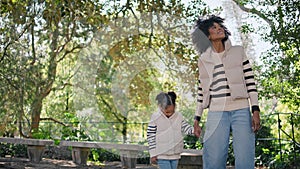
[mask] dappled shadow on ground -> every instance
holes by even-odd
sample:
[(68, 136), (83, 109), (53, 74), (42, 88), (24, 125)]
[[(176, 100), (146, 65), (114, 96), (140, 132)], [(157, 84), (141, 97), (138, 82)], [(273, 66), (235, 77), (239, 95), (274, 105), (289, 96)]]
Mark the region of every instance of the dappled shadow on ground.
[(79, 166), (74, 163), (71, 161), (63, 160), (47, 159), (43, 159), (41, 162), (37, 163), (30, 162), (28, 159), (18, 158), (0, 158), (0, 168), (15, 169), (23, 169), (27, 168), (41, 169), (62, 169), (67, 168), (65, 169), (72, 168), (82, 168), (87, 169), (92, 168), (90, 169), (97, 168), (103, 168), (100, 166), (88, 166), (90, 165), (83, 166)]
[[(66, 160), (61, 160), (45, 158), (39, 163), (33, 163), (28, 160), (29, 159), (23, 158), (6, 158), (0, 157), (0, 169), (122, 169), (121, 164), (122, 163), (118, 161), (112, 162), (107, 162), (100, 166), (95, 164), (89, 163), (86, 165), (78, 165), (73, 162), (74, 161)], [(137, 164), (137, 169), (158, 169), (154, 166), (153, 166), (145, 164)], [(227, 166), (226, 169), (234, 169), (234, 166)], [(258, 167), (255, 169), (267, 169), (264, 167)]]
[[(33, 163), (28, 160), (29, 159), (19, 158), (0, 158), (0, 169), (70, 169), (74, 168), (79, 169), (121, 169), (121, 162), (115, 161), (117, 162), (108, 162), (100, 166), (89, 163), (86, 165), (76, 165), (73, 161), (65, 160), (60, 160), (44, 158), (40, 163)], [(139, 164), (138, 163), (137, 168), (146, 169), (155, 169), (155, 167), (148, 165), (143, 165)]]

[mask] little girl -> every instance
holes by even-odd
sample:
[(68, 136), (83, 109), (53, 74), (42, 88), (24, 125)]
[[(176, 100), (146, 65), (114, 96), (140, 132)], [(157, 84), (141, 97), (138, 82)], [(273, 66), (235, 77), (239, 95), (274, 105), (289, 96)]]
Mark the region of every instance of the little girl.
[(176, 103), (176, 95), (174, 92), (170, 92), (166, 93), (162, 92), (156, 96), (156, 100), (158, 104), (158, 111), (151, 116), (151, 119), (148, 125), (147, 133), (147, 137), (149, 148), (150, 155), (152, 163), (157, 163), (160, 169), (177, 169), (178, 161), (183, 150), (183, 137), (182, 132), (191, 136), (194, 132), (194, 128), (187, 123), (183, 118), (182, 114), (175, 111)]

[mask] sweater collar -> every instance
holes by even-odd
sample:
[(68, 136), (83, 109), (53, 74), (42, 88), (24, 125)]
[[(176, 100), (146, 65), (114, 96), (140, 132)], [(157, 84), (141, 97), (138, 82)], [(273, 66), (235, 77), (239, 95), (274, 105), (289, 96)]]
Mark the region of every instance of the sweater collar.
[[(213, 60), (211, 56), (212, 50), (213, 52), (212, 46), (208, 47), (206, 51), (201, 55), (200, 59), (207, 62), (213, 62)], [(224, 44), (225, 44), (225, 53), (227, 53), (227, 52), (232, 46), (231, 42), (228, 38), (228, 40), (226, 40)]]
[(170, 119), (174, 118), (176, 116), (177, 112), (175, 110), (174, 114), (171, 115), (173, 116), (168, 117), (164, 114), (160, 108), (158, 108), (158, 110), (162, 117), (163, 116), (165, 118)]

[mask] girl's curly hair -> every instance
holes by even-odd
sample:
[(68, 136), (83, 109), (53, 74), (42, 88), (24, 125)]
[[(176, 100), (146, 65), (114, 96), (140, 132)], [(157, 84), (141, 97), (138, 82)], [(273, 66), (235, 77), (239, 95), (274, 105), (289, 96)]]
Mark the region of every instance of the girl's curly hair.
[(166, 93), (164, 92), (159, 93), (156, 97), (157, 102), (160, 107), (164, 109), (168, 106), (171, 105), (176, 105), (176, 100), (177, 96), (176, 96), (175, 92), (171, 91)]

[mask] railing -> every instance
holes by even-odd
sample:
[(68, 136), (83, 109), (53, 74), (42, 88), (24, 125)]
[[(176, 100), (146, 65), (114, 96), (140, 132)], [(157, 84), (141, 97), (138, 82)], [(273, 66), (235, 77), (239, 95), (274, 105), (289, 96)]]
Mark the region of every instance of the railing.
[[(145, 143), (146, 139), (147, 122), (129, 122), (125, 124), (115, 122), (91, 121), (86, 121), (75, 125), (75, 124), (68, 122), (63, 123), (70, 127), (72, 132), (79, 132), (74, 134), (74, 135), (78, 134), (82, 131), (87, 135), (92, 137), (91, 140), (106, 142), (116, 143), (120, 143), (124, 142), (124, 129), (122, 134), (121, 127), (119, 131), (116, 126), (117, 125), (121, 126), (126, 125), (126, 138), (125, 143)], [(274, 120), (272, 131), (277, 130), (277, 135), (273, 138), (257, 138), (257, 142), (270, 142), (279, 146), (278, 151), (280, 156), (280, 160), (283, 161), (284, 156), (283, 155), (284, 149), (284, 145), (289, 144), (293, 145), (293, 160), (296, 162), (299, 158), (299, 153), (296, 152), (300, 150), (300, 145), (299, 140), (296, 140), (295, 136), (295, 132), (299, 130), (300, 127), (298, 123), (295, 124), (295, 119), (298, 118), (299, 119), (300, 114), (292, 113), (279, 113), (278, 112), (265, 115), (261, 116), (262, 121), (267, 121), (269, 118)], [(42, 129), (42, 132), (47, 133), (53, 138), (61, 139), (62, 135), (63, 126), (59, 124), (53, 122), (47, 121), (49, 122), (41, 121), (40, 125)], [(283, 127), (283, 123), (282, 119), (288, 119), (289, 123), (288, 124), (290, 131), (285, 131)], [(287, 118), (282, 118), (285, 116), (290, 116)], [(277, 127), (276, 129), (273, 127)], [(80, 140), (80, 138), (77, 139)]]
[[(276, 122), (276, 126), (274, 123), (273, 127), (274, 126), (277, 128), (272, 128), (273, 131), (277, 129), (277, 137), (275, 138), (257, 138), (257, 141), (261, 141), (259, 142), (266, 141), (270, 141), (274, 144), (278, 145), (279, 149), (277, 150), (279, 153), (280, 159), (283, 163), (284, 159), (283, 153), (284, 151), (284, 145), (292, 145), (293, 149), (293, 164), (300, 165), (295, 163), (299, 162), (300, 155), (299, 153), (300, 149), (300, 145), (299, 140), (297, 141), (295, 137), (295, 131), (299, 130), (300, 126), (299, 127), (300, 124), (295, 123), (296, 118), (298, 118), (299, 120), (300, 114), (292, 113), (284, 113), (276, 112), (267, 115), (261, 116), (262, 121), (267, 121), (271, 118), (272, 118), (277, 121)], [(285, 123), (286, 127), (284, 127), (290, 131), (286, 131), (283, 127), (283, 123), (282, 119), (288, 120), (288, 123)], [(283, 117), (285, 116), (290, 116), (288, 117)], [(272, 126), (267, 126), (270, 127)], [(264, 122), (263, 123), (264, 126)]]

